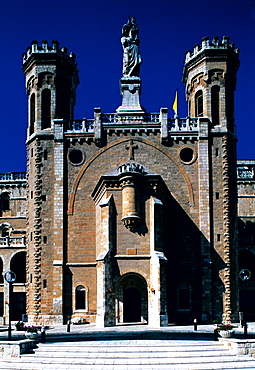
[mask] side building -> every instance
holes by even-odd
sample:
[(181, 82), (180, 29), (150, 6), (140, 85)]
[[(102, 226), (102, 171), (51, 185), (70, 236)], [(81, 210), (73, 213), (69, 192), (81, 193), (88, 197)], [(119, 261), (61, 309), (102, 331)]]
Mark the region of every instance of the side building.
[(244, 313), (247, 321), (255, 321), (255, 160), (237, 160), (237, 173), (238, 195), (238, 208), (239, 224), (238, 228), (239, 232), (239, 273), (242, 269), (249, 270), (250, 276), (248, 280), (243, 281), (239, 277), (240, 307), (240, 311)]
[(223, 40), (203, 38), (202, 43), (186, 54), (183, 76), (188, 104), (188, 118), (169, 118), (167, 108), (163, 107), (158, 113), (147, 113), (140, 103), (141, 81), (138, 73), (132, 75), (124, 61), (124, 72), (120, 82), (122, 104), (112, 113), (103, 113), (100, 108), (95, 108), (93, 119), (74, 120), (73, 114), (77, 87), (79, 83), (77, 63), (74, 55), (54, 41), (51, 46), (34, 42), (23, 56), (23, 70), (25, 74), (29, 108), (27, 140), (28, 173), (27, 178), (27, 311), (31, 323), (61, 323), (81, 317), (102, 327), (129, 322), (145, 322), (154, 327), (166, 325), (170, 322), (188, 323), (195, 318), (203, 322), (210, 322), (214, 319), (227, 321), (238, 320), (238, 284), (237, 195), (236, 178), (236, 141), (234, 117), (234, 94), (240, 53), (225, 36)]
[(13, 291), (12, 298), (13, 302), (12, 319), (17, 321), (22, 319), (22, 314), (26, 314), (26, 173), (9, 172), (11, 173), (0, 173), (0, 273), (0, 323), (4, 324), (8, 323), (9, 311), (9, 285), (4, 279), (4, 273), (10, 270), (15, 271), (16, 276), (16, 280), (13, 286)]

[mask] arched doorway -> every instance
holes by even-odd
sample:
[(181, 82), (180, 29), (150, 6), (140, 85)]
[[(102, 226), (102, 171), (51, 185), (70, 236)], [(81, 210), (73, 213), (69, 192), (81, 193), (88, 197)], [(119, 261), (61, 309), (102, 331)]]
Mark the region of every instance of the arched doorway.
[(12, 258), (10, 264), (10, 268), (16, 275), (16, 280), (13, 285), (12, 302), (12, 320), (17, 321), (22, 320), (22, 314), (26, 314), (26, 294), (25, 290), (26, 276), (26, 252), (22, 251), (15, 254)]
[(123, 295), (123, 321), (126, 322), (140, 322), (141, 320), (141, 293), (137, 288), (131, 287), (124, 290)]
[(144, 278), (140, 275), (136, 273), (127, 273), (120, 277), (116, 284), (116, 311), (117, 323), (121, 323), (142, 322), (146, 323), (148, 320), (148, 301), (147, 284)]

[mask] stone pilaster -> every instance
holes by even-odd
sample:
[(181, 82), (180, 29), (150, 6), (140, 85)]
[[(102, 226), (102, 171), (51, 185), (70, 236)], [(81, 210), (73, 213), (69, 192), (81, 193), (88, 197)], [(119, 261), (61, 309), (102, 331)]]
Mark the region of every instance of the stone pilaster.
[(54, 179), (55, 177), (54, 186), (53, 209), (53, 274), (53, 312), (56, 317), (56, 321), (59, 321), (63, 313), (63, 279), (63, 242), (64, 238), (63, 234), (64, 218), (64, 150), (63, 135), (64, 129), (63, 124), (63, 120), (56, 120), (54, 122), (54, 138), (55, 142), (54, 149)]
[(112, 252), (114, 241), (114, 237), (111, 231), (112, 230), (111, 223), (114, 222), (114, 208), (112, 196), (104, 200), (99, 204), (100, 208), (98, 211), (100, 214), (99, 219), (100, 225), (96, 226), (100, 228), (100, 236), (97, 241), (99, 245), (97, 249), (99, 253), (97, 257), (97, 310), (96, 325), (99, 327), (111, 326), (115, 325), (115, 302), (112, 271), (111, 264), (112, 266)]
[(151, 256), (150, 263), (150, 284), (148, 298), (148, 325), (153, 327), (168, 326), (167, 304), (165, 274), (165, 266), (166, 258), (163, 252), (162, 241), (162, 202), (158, 199), (151, 197), (150, 202), (150, 252)]
[(211, 226), (210, 223), (210, 173), (209, 152), (208, 129), (208, 120), (204, 119), (199, 119), (199, 140), (198, 144), (199, 174), (199, 218), (201, 234), (201, 280), (202, 288), (201, 286), (202, 296), (202, 316), (203, 314), (206, 322), (212, 318), (207, 315), (212, 312), (212, 304), (211, 281), (211, 251), (210, 242), (211, 244), (210, 231)]

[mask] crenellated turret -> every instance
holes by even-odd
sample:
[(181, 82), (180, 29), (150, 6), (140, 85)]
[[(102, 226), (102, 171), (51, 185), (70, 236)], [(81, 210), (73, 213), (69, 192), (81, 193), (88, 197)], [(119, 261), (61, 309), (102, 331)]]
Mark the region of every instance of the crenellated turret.
[(214, 126), (219, 125), (234, 131), (234, 93), (236, 86), (236, 74), (240, 64), (239, 59), (239, 49), (235, 48), (234, 43), (229, 43), (229, 37), (224, 36), (221, 42), (218, 37), (214, 37), (211, 42), (208, 37), (203, 37), (201, 45), (196, 44), (192, 52), (189, 50), (186, 54), (183, 72), (183, 81), (186, 86), (186, 97), (188, 104), (189, 116), (196, 117), (208, 117), (212, 122)]
[(52, 46), (48, 45), (47, 41), (43, 41), (41, 46), (37, 41), (33, 41), (31, 45), (23, 55), (23, 64), (22, 68), (26, 76), (26, 88), (29, 99), (29, 120), (28, 139), (35, 133), (40, 133), (47, 129), (48, 131), (52, 129), (52, 122), (54, 118), (67, 119), (73, 119), (74, 107), (76, 100), (76, 89), (79, 83), (77, 63), (75, 53), (68, 54), (68, 49), (64, 47), (60, 49), (58, 41), (52, 41)]

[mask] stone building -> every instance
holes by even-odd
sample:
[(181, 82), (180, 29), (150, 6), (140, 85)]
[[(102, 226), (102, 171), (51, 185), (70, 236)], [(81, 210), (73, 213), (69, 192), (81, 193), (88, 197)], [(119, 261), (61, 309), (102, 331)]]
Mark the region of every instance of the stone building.
[[(60, 47), (58, 42), (53, 41), (51, 46), (45, 41), (40, 45), (34, 41), (23, 56), (23, 70), (25, 74), (29, 116), (27, 135), (27, 220), (18, 208), (14, 216), (23, 215), (17, 227), (12, 218), (12, 227), (21, 237), (26, 225), (27, 262), (26, 267), (26, 304), (29, 321), (44, 324), (63, 323), (70, 319), (82, 318), (99, 326), (109, 326), (129, 322), (143, 322), (154, 327), (175, 323), (191, 323), (195, 317), (201, 322), (216, 320), (232, 321), (238, 319), (239, 303), (239, 287), (241, 291), (241, 309), (253, 311), (252, 307), (246, 307), (245, 294), (254, 294), (253, 279), (244, 287), (238, 278), (239, 268), (251, 268), (253, 277), (254, 264), (245, 264), (255, 252), (253, 228), (254, 210), (254, 162), (238, 162), (238, 172), (236, 177), (236, 141), (234, 117), (234, 94), (239, 63), (239, 52), (226, 36), (222, 40), (203, 38), (202, 43), (186, 54), (183, 73), (188, 109), (188, 118), (171, 118), (166, 107), (162, 107), (158, 113), (147, 113), (140, 103), (141, 90), (139, 42), (136, 22), (133, 17), (123, 28), (121, 41), (123, 46), (123, 76), (120, 81), (121, 105), (112, 113), (103, 113), (100, 108), (94, 108), (94, 117), (90, 119), (74, 119), (74, 108), (79, 77), (75, 55)], [(6, 185), (0, 178), (1, 194), (1, 224), (8, 224), (6, 196), (13, 198), (18, 182)], [(2, 270), (17, 268), (9, 263), (16, 252), (25, 253), (24, 241), (15, 248), (2, 247), (2, 259), (7, 258)], [(24, 207), (25, 178), (18, 190)], [(239, 225), (240, 267), (238, 263), (238, 221)], [(237, 219), (237, 183), (239, 200), (238, 211), (241, 219)], [(2, 233), (2, 240), (11, 236)]]
[(240, 305), (240, 311), (245, 313), (247, 321), (254, 321), (255, 317), (255, 160), (237, 161), (237, 162), (237, 173), (238, 195), (239, 237), (239, 272), (243, 269), (248, 269), (251, 274), (250, 278), (244, 282), (239, 278)]
[[(100, 326), (108, 326), (126, 322), (146, 322), (152, 326), (166, 325), (170, 322), (191, 322), (195, 318), (206, 323), (216, 319), (230, 321), (238, 318), (238, 275), (236, 151), (235, 125), (233, 116), (236, 75), (239, 65), (239, 53), (226, 36), (223, 40), (203, 38), (202, 43), (186, 54), (183, 75), (188, 106), (188, 117), (182, 119), (177, 116), (170, 119), (167, 108), (162, 107), (158, 113), (147, 113), (140, 103), (141, 83), (139, 75), (140, 60), (137, 27), (134, 18), (123, 27), (123, 76), (120, 81), (122, 104), (114, 113), (105, 113), (95, 107), (93, 119), (74, 120), (76, 88), (79, 83), (77, 64), (74, 53), (70, 54), (55, 41), (50, 46), (44, 41), (41, 46), (35, 41), (23, 56), (23, 70), (25, 74), (29, 109), (29, 121), (27, 135), (27, 311), (30, 321), (60, 323), (76, 317), (81, 317)], [(131, 64), (131, 46), (134, 58)]]

